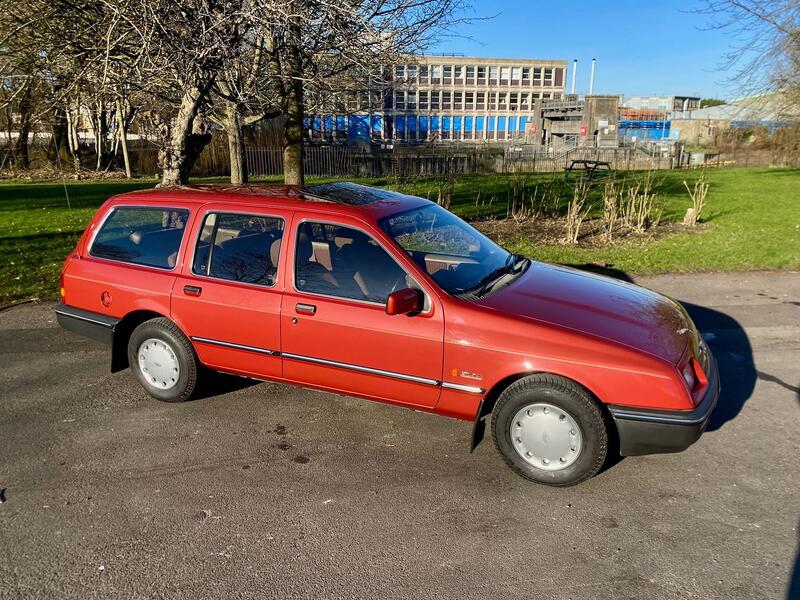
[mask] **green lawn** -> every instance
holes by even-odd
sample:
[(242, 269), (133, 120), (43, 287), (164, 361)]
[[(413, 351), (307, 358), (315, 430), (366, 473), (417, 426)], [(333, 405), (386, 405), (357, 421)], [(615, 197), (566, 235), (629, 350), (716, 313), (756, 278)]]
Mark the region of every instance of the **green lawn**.
[[(800, 268), (800, 170), (778, 169), (734, 169), (708, 172), (711, 186), (703, 220), (708, 224), (700, 234), (677, 233), (658, 239), (643, 237), (617, 242), (605, 248), (588, 248), (546, 245), (518, 236), (504, 242), (512, 249), (538, 259), (567, 264), (601, 263), (631, 274), (677, 271), (776, 269)], [(55, 183), (0, 183), (0, 302), (4, 303), (31, 298), (47, 299), (56, 297), (60, 266), (101, 201), (114, 194), (154, 186), (155, 180), (109, 180), (100, 182), (67, 182), (71, 209), (67, 205), (64, 185)], [(513, 176), (461, 176), (455, 185), (451, 211), (467, 219), (505, 216), (508, 192)], [(664, 220), (680, 221), (690, 202), (682, 183), (683, 179), (693, 180), (700, 175), (697, 171), (659, 172), (658, 190)], [(433, 179), (398, 180), (386, 179), (364, 179), (364, 183), (389, 187), (435, 200), (440, 182)], [(554, 180), (554, 175), (538, 175), (528, 180), (530, 186)], [(562, 195), (559, 210), (563, 211), (569, 196), (569, 188), (556, 183)], [(593, 214), (600, 212), (595, 191)]]

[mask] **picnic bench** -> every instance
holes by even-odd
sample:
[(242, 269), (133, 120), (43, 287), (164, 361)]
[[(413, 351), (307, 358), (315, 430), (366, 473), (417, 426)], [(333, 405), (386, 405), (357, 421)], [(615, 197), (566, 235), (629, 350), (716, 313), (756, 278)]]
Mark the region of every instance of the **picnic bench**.
[(607, 161), (603, 161), (583, 159), (573, 159), (569, 166), (565, 168), (565, 178), (570, 179), (573, 173), (581, 173), (584, 180), (591, 180), (599, 173), (607, 174), (611, 172), (611, 164)]

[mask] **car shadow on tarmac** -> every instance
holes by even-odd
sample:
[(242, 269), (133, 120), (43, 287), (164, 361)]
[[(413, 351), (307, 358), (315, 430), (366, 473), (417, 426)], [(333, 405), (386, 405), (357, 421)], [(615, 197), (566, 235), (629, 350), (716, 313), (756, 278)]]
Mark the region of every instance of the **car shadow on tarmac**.
[(257, 380), (228, 374), (219, 372), (207, 371), (202, 372), (198, 383), (197, 390), (190, 400), (195, 401), (220, 396), (257, 385), (263, 382)]
[(797, 531), (798, 535), (798, 547), (795, 559), (793, 570), (790, 576), (787, 594), (787, 600), (796, 600), (800, 599), (800, 523), (798, 523)]

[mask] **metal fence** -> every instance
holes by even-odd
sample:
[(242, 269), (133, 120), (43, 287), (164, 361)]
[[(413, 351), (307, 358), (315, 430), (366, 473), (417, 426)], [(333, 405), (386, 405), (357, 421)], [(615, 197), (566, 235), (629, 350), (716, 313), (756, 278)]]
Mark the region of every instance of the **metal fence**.
[[(434, 176), (454, 173), (461, 174), (472, 174), (490, 171), (490, 160), (477, 151), (455, 153), (444, 151), (397, 152), (392, 150), (366, 150), (343, 146), (310, 146), (305, 149), (304, 167), (307, 175), (325, 177), (345, 177), (420, 176)], [(246, 156), (249, 172), (252, 176), (274, 176), (283, 174), (283, 153), (281, 148), (271, 147), (246, 147)]]

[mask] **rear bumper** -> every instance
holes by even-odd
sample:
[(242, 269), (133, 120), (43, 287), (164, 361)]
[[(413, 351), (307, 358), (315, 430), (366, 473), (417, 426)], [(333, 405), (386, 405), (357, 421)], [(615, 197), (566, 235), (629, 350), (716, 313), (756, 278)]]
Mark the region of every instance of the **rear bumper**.
[(55, 309), (58, 322), (61, 327), (85, 337), (93, 339), (111, 345), (113, 342), (115, 329), (120, 320), (108, 316), (68, 306), (61, 303)]
[(709, 349), (708, 354), (708, 389), (703, 399), (693, 410), (677, 411), (647, 409), (610, 405), (608, 407), (618, 431), (620, 446), (620, 453), (625, 456), (678, 452), (686, 449), (700, 438), (718, 401), (721, 389), (717, 364)]

